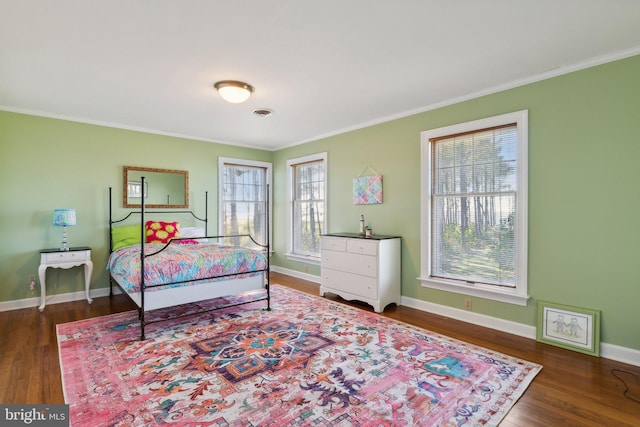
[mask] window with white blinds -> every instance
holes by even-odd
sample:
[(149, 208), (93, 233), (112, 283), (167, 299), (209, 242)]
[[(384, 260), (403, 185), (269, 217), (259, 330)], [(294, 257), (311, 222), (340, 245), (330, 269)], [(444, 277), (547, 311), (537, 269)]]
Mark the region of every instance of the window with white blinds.
[(482, 283), (509, 286), (515, 286), (515, 212), (517, 160), (516, 155), (517, 141), (516, 124), (511, 124), (504, 127), (484, 130), (431, 140), (433, 169), (432, 190), (432, 276), (466, 281), (470, 283)]
[[(266, 221), (265, 211), (268, 205), (267, 185), (271, 182), (271, 163), (227, 158), (220, 158), (219, 163), (220, 203), (219, 201), (220, 234), (228, 236), (233, 235), (251, 235), (258, 244), (265, 245), (267, 241), (267, 234), (270, 228)], [(254, 245), (249, 237), (231, 237), (225, 239), (225, 243), (250, 247)]]
[(326, 231), (326, 153), (288, 160), (289, 172), (288, 176), (289, 198), (289, 230), (290, 236), (288, 248), (288, 255), (301, 260), (320, 259), (320, 235)]
[(500, 116), (466, 124), (423, 132), (423, 167), (427, 200), (423, 204), (423, 225), (429, 229), (423, 237), (422, 248), (426, 251), (421, 279), (426, 279), (427, 284), (438, 282), (459, 289), (480, 289), (484, 292), (493, 289), (522, 296), (526, 294), (526, 114)]

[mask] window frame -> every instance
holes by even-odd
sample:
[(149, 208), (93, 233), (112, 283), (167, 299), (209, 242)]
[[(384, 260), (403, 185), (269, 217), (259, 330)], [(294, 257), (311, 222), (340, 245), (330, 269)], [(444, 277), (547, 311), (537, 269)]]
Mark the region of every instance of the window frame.
[(223, 199), (224, 195), (224, 170), (226, 165), (233, 165), (251, 167), (266, 168), (266, 185), (268, 185), (268, 222), (267, 226), (270, 252), (273, 252), (273, 238), (272, 229), (273, 219), (272, 186), (272, 169), (273, 171), (272, 163), (267, 162), (226, 157), (218, 157), (218, 234), (221, 235), (224, 229), (224, 206), (225, 200)]
[[(420, 263), (421, 267), (419, 280), (424, 287), (489, 299), (522, 306), (526, 306), (529, 298), (527, 280), (528, 216), (528, 109), (515, 112), (429, 130), (421, 132), (421, 252)], [(515, 288), (484, 284), (469, 284), (464, 281), (431, 277), (431, 245), (432, 231), (431, 227), (432, 187), (432, 139), (504, 125), (516, 122), (517, 130), (517, 175), (516, 198), (516, 243)]]
[(322, 229), (326, 231), (328, 222), (328, 157), (327, 152), (323, 152), (287, 160), (287, 211), (286, 220), (287, 234), (286, 257), (291, 260), (316, 265), (320, 265), (320, 254), (317, 256), (295, 253), (293, 249), (294, 247), (294, 220), (293, 216), (294, 208), (294, 167), (300, 164), (313, 162), (322, 161), (324, 166), (324, 191), (325, 197), (324, 202), (324, 211), (325, 213), (322, 224)]

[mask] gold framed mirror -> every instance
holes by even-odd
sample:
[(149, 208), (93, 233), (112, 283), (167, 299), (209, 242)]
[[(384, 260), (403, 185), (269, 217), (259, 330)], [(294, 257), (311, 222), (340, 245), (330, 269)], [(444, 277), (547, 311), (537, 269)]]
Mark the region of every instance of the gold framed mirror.
[[(124, 166), (123, 189), (123, 206), (126, 208), (137, 208), (141, 207), (141, 197), (145, 198), (145, 207), (154, 208), (188, 208), (188, 171), (180, 170)], [(144, 190), (142, 187), (142, 177), (145, 178)]]

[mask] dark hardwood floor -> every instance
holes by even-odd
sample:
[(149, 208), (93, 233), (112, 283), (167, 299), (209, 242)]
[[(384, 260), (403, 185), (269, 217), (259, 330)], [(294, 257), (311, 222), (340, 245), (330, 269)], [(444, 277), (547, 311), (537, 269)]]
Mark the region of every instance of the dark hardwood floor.
[[(640, 367), (589, 356), (547, 345), (528, 339), (404, 307), (390, 306), (383, 315), (458, 339), (541, 364), (543, 369), (503, 421), (501, 426), (640, 426)], [(91, 306), (85, 301), (48, 305), (42, 314), (36, 307), (0, 313), (0, 403), (11, 404), (64, 403), (56, 337), (56, 324), (130, 310), (135, 308), (124, 296), (95, 298)], [(272, 272), (271, 282), (318, 295), (318, 284)], [(330, 296), (333, 300), (373, 311), (368, 305), (346, 302), (339, 298)]]

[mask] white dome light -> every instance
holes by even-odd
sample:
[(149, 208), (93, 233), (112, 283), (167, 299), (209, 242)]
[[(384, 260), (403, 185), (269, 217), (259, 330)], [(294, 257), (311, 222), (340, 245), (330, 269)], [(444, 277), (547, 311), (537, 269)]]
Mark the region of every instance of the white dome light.
[(255, 89), (250, 85), (239, 81), (225, 80), (227, 81), (220, 81), (214, 84), (215, 89), (217, 90), (220, 96), (228, 102), (233, 103), (241, 103), (247, 100)]

